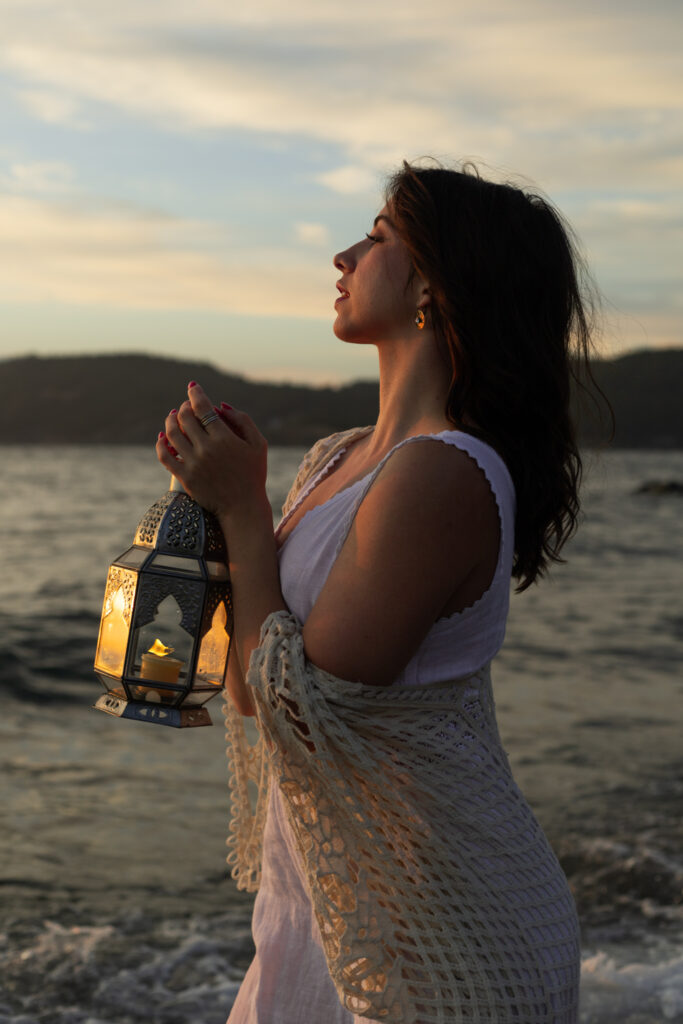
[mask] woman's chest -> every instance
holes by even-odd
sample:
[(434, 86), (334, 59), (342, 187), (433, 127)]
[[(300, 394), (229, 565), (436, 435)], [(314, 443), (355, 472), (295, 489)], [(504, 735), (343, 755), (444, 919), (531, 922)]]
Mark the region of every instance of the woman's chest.
[(313, 510), (327, 504), (339, 494), (346, 491), (365, 477), (371, 470), (356, 458), (352, 458), (350, 453), (348, 460), (343, 454), (338, 465), (331, 466), (323, 472), (318, 481), (307, 494), (305, 488), (303, 498), (296, 503), (292, 511), (277, 529), (276, 538), (278, 547), (282, 546), (304, 517)]

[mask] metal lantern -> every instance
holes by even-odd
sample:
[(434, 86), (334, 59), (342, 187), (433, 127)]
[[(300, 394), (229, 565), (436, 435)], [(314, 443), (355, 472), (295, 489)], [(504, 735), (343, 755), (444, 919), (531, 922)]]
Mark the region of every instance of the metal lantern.
[(107, 579), (94, 668), (106, 691), (93, 706), (114, 716), (178, 727), (212, 725), (205, 703), (222, 689), (233, 627), (231, 592), (224, 536), (216, 518), (194, 501), (173, 477), (172, 489), (150, 508), (139, 523), (133, 545), (111, 564)]

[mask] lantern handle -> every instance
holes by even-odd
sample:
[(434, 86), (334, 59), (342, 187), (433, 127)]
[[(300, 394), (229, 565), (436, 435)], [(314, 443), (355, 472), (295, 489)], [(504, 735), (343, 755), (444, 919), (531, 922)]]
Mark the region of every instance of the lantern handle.
[(171, 482), (170, 491), (173, 492), (187, 493), (181, 482), (171, 473)]

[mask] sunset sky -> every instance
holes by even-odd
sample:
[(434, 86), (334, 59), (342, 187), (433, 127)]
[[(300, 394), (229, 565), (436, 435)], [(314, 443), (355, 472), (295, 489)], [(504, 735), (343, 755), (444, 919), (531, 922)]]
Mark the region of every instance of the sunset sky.
[(209, 0), (0, 0), (0, 250), (1, 358), (14, 355), (138, 351), (202, 359), (250, 377), (328, 382), (375, 375), (375, 353), (339, 343), (331, 332), (336, 277), (331, 254), (360, 238), (381, 206), (382, 178), (403, 159), (430, 155), (450, 163), (472, 158), (484, 173), (530, 180), (556, 201), (581, 236), (605, 301), (604, 353), (683, 344), (683, 5), (680, 0), (574, 0), (570, 5), (552, 0), (346, 0), (255, 0), (248, 4)]

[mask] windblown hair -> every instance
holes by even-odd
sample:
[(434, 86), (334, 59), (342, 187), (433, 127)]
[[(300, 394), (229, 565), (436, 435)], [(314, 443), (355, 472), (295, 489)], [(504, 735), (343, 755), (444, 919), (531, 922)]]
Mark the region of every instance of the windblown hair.
[(543, 575), (577, 527), (582, 463), (570, 410), (572, 378), (579, 384), (587, 377), (594, 384), (589, 365), (595, 303), (590, 282), (569, 228), (546, 198), (511, 184), (498, 184), (482, 179), (470, 164), (458, 171), (437, 167), (422, 168), (406, 164), (389, 180), (386, 197), (396, 229), (410, 251), (415, 270), (429, 282), (431, 297), (429, 313), (436, 335), (450, 359), (452, 377), (445, 413), (451, 422), (490, 443), (504, 459), (516, 487), (517, 507), (513, 572), (521, 592)]

